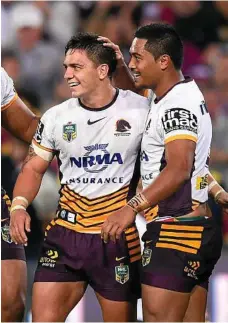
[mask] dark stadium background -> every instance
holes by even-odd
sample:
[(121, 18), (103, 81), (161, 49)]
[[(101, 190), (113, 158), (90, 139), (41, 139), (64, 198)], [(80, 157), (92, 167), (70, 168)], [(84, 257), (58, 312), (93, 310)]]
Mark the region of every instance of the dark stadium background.
[[(16, 90), (30, 108), (39, 114), (44, 113), (48, 108), (70, 98), (70, 93), (63, 79), (62, 61), (66, 42), (76, 31), (91, 31), (109, 38), (120, 45), (126, 60), (130, 60), (128, 51), (135, 30), (138, 26), (157, 21), (166, 21), (174, 25), (184, 41), (185, 58), (183, 68), (184, 74), (192, 76), (197, 82), (204, 93), (213, 122), (213, 136), (210, 167), (215, 177), (224, 188), (228, 189), (228, 2), (224, 1), (171, 1), (68, 1), (1, 1), (1, 25), (2, 65), (15, 82)], [(58, 197), (58, 182), (55, 161), (45, 176), (39, 195), (29, 209), (32, 216), (32, 233), (29, 238), (29, 245), (26, 249), (29, 274), (29, 285), (26, 320), (30, 320), (31, 286), (40, 244), (44, 228), (49, 220), (54, 214)], [(213, 321), (228, 321), (228, 214), (223, 212), (214, 202), (210, 201), (214, 216), (222, 226), (224, 238), (224, 246), (222, 256), (211, 279), (211, 283), (208, 304), (209, 319)], [(2, 185), (11, 193), (17, 174), (28, 148), (22, 143), (10, 136), (6, 131), (2, 130)], [(71, 314), (68, 321), (101, 321), (100, 309), (91, 289), (89, 288), (77, 311)], [(139, 219), (142, 224), (144, 219)]]

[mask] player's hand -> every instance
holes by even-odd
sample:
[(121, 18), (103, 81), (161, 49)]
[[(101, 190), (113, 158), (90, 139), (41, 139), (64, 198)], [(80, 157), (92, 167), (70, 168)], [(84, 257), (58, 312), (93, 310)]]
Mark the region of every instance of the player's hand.
[(217, 202), (220, 206), (224, 208), (224, 211), (228, 213), (228, 192), (224, 191), (223, 191), (220, 193), (219, 194), (217, 198)]
[(20, 209), (12, 212), (10, 218), (10, 234), (13, 241), (17, 244), (22, 244), (26, 246), (27, 246), (27, 243), (28, 239), (26, 233), (26, 232), (30, 232), (30, 225), (31, 219), (29, 215), (25, 210)]
[(102, 36), (99, 36), (98, 39), (98, 41), (102, 41), (104, 46), (112, 48), (115, 52), (117, 61), (118, 61), (118, 64), (124, 64), (124, 58), (122, 53), (118, 45), (114, 44), (110, 39)]
[(111, 214), (106, 220), (102, 226), (101, 233), (101, 237), (104, 241), (106, 244), (110, 238), (111, 241), (116, 242), (116, 239), (119, 239), (123, 231), (129, 227), (135, 220), (136, 214), (133, 209), (128, 206), (126, 206)]

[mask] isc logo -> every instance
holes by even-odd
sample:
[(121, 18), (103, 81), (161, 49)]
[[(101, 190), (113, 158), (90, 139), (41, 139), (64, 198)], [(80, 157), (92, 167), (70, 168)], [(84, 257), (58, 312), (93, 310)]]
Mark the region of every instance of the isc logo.
[[(97, 145), (88, 146), (84, 148), (87, 150), (86, 154), (82, 157), (77, 158), (75, 157), (70, 157), (70, 161), (71, 167), (75, 166), (79, 168), (83, 168), (88, 172), (92, 173), (96, 173), (100, 172), (104, 170), (110, 165), (114, 163), (120, 164), (124, 164), (120, 153), (116, 153), (112, 154), (109, 153), (106, 148), (107, 148), (108, 144), (95, 144)], [(97, 166), (101, 165), (101, 167)]]

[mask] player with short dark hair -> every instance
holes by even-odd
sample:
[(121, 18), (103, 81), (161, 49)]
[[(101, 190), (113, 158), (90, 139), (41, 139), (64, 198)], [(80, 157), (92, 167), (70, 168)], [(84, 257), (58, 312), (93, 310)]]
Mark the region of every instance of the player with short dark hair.
[[(139, 89), (152, 89), (151, 106), (141, 146), (141, 172), (143, 191), (131, 199), (126, 206), (110, 215), (103, 225), (102, 230), (102, 238), (107, 242), (109, 238), (115, 241), (134, 220), (137, 213), (144, 210), (148, 223), (146, 232), (143, 237), (144, 245), (144, 250), (142, 258), (142, 292), (144, 321), (204, 321), (207, 295), (208, 281), (214, 267), (220, 256), (222, 245), (221, 233), (214, 220), (210, 215), (207, 208), (209, 171), (208, 167), (210, 146), (212, 133), (211, 121), (204, 98), (194, 80), (184, 77), (181, 71), (181, 66), (183, 59), (183, 48), (180, 38), (172, 26), (162, 23), (157, 23), (141, 27), (136, 32), (130, 50), (131, 58), (129, 66), (134, 75), (135, 87)], [(113, 47), (112, 43), (106, 46)], [(217, 191), (217, 196), (222, 192)], [(186, 315), (188, 310), (191, 315)]]
[(92, 61), (97, 65), (103, 64), (107, 64), (109, 67), (108, 75), (111, 77), (114, 72), (115, 72), (117, 63), (115, 52), (110, 48), (106, 48), (104, 47), (102, 42), (98, 42), (97, 40), (97, 36), (94, 35), (90, 33), (78, 33), (77, 35), (72, 37), (67, 44), (65, 48), (65, 55), (66, 55), (68, 51), (81, 50), (83, 50), (87, 52), (88, 58)]
[(26, 208), (36, 196), (44, 173), (54, 156), (58, 158), (61, 186), (59, 203), (56, 217), (47, 227), (41, 254), (35, 276), (32, 306), (33, 321), (64, 321), (69, 313), (83, 296), (88, 284), (94, 289), (102, 310), (104, 321), (136, 321), (136, 301), (140, 294), (140, 283), (139, 274), (141, 254), (139, 236), (134, 223), (122, 235), (119, 243), (106, 245), (100, 238), (101, 226), (109, 214), (125, 205), (135, 191), (137, 181), (133, 175), (138, 163), (137, 158), (148, 111), (147, 99), (129, 91), (124, 91), (113, 87), (110, 79), (116, 68), (116, 59), (114, 50), (103, 47), (103, 42), (97, 41), (97, 34), (79, 33), (69, 41), (66, 47), (64, 63), (65, 71), (64, 77), (72, 91), (72, 98), (48, 110), (41, 119), (32, 143), (32, 147), (19, 175), (13, 193), (15, 199), (20, 196), (24, 198), (25, 203), (15, 203), (11, 210), (11, 236), (15, 242), (24, 244), (28, 242), (24, 228), (29, 218)]

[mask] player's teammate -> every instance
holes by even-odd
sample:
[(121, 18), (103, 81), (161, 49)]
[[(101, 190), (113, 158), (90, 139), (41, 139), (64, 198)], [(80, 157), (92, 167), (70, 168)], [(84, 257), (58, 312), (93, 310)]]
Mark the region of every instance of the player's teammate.
[(24, 210), (37, 194), (42, 177), (54, 155), (58, 157), (61, 183), (59, 206), (56, 219), (51, 222), (47, 229), (42, 251), (35, 277), (32, 312), (34, 321), (64, 321), (67, 315), (82, 297), (88, 284), (94, 289), (102, 309), (104, 321), (135, 321), (135, 305), (139, 290), (139, 266), (141, 257), (139, 237), (134, 223), (122, 236), (117, 244), (104, 244), (100, 238), (101, 226), (109, 214), (125, 205), (132, 192), (133, 174), (148, 112), (147, 99), (129, 91), (124, 91), (114, 88), (111, 84), (111, 79), (116, 67), (115, 51), (106, 48), (97, 40), (95, 35), (81, 33), (71, 39), (66, 47), (64, 66), (66, 70), (65, 77), (72, 92), (73, 98), (47, 111), (41, 119), (29, 154), (17, 181), (14, 191), (14, 197), (23, 196), (26, 202), (19, 200), (11, 210), (11, 234), (14, 241), (25, 244), (27, 240), (24, 229), (30, 216)]
[[(26, 270), (25, 255), (23, 246), (15, 244), (11, 239), (9, 232), (9, 210), (11, 203), (9, 198), (4, 189), (1, 187), (1, 209), (2, 213), (1, 220), (1, 302), (1, 318), (3, 322), (21, 321), (23, 317), (24, 312), (26, 288)], [(1, 67), (1, 110), (2, 126), (18, 138), (29, 143), (34, 135), (38, 123), (38, 119), (26, 106), (18, 96), (14, 89), (13, 82), (4, 69)]]
[(142, 292), (144, 317), (145, 321), (181, 321), (185, 318), (187, 309), (195, 306), (196, 320), (192, 317), (196, 321), (203, 321), (206, 303), (208, 280), (221, 252), (221, 235), (212, 218), (208, 218), (208, 214), (206, 204), (208, 196), (208, 159), (211, 137), (211, 122), (203, 96), (194, 81), (188, 78), (184, 78), (180, 70), (183, 57), (183, 47), (179, 37), (171, 26), (163, 24), (154, 24), (138, 28), (130, 50), (132, 57), (129, 65), (134, 73), (136, 87), (141, 89), (146, 88), (152, 89), (155, 94), (151, 106), (141, 148), (141, 173), (144, 190), (130, 201), (127, 206), (108, 217), (103, 226), (102, 235), (106, 242), (110, 236), (114, 240), (134, 221), (136, 213), (142, 210), (146, 210), (146, 217), (148, 221), (147, 230), (143, 238), (145, 245), (142, 262)]

